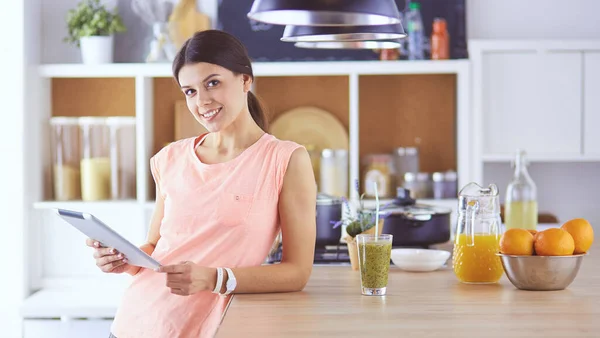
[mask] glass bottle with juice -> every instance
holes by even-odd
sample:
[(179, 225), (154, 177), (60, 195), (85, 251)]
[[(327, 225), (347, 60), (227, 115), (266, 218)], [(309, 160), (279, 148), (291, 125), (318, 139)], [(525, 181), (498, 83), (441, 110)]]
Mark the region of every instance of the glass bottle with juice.
[(536, 185), (528, 173), (526, 159), (526, 153), (522, 150), (518, 150), (516, 156), (514, 164), (514, 174), (512, 179), (507, 188), (505, 203), (505, 223), (506, 229), (516, 228), (520, 228), (532, 230), (536, 230), (538, 217), (537, 190)]
[(500, 227), (501, 225), (499, 195), (496, 185), (492, 184), (484, 188), (475, 183), (470, 183), (459, 192), (459, 200), (458, 221), (453, 253), (453, 270), (460, 282), (477, 284), (482, 283), (494, 283), (498, 281), (504, 272), (502, 264), (498, 256), (501, 233)]

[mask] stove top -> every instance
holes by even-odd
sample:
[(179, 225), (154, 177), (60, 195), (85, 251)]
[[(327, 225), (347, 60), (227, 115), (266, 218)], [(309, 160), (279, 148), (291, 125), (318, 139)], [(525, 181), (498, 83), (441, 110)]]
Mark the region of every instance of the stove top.
[[(337, 245), (315, 247), (315, 251), (313, 265), (350, 265), (350, 261), (347, 244), (341, 243)], [(278, 263), (281, 261), (282, 253), (282, 247), (280, 246), (278, 250), (271, 254), (265, 261), (265, 263), (270, 264)], [(406, 246), (406, 248), (422, 248), (427, 249), (430, 247), (426, 245), (422, 246)]]
[[(315, 265), (328, 265), (332, 264), (336, 265), (345, 264), (350, 264), (350, 260), (347, 245), (345, 244), (338, 244), (340, 245), (335, 245), (315, 248), (314, 261), (313, 261)], [(277, 263), (281, 261), (282, 251), (281, 247), (273, 253), (266, 259), (265, 263), (270, 264)]]
[(314, 264), (336, 264), (345, 263), (350, 264), (350, 260), (347, 245), (345, 244), (337, 244), (339, 245), (320, 247), (322, 248), (315, 248)]

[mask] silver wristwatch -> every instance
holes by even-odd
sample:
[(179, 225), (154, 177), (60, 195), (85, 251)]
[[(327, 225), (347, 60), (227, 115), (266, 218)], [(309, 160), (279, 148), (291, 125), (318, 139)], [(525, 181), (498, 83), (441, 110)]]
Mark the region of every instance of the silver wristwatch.
[(232, 293), (235, 289), (237, 285), (237, 282), (235, 276), (230, 268), (225, 268), (225, 271), (226, 269), (228, 275), (228, 279), (226, 283), (226, 290), (224, 294), (222, 295), (228, 295)]

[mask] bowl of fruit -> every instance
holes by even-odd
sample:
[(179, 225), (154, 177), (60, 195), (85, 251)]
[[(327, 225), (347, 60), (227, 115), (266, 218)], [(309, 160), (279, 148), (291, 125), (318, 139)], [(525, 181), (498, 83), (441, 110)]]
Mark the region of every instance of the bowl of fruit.
[(593, 242), (593, 228), (585, 219), (580, 218), (570, 220), (557, 228), (551, 228), (541, 231), (512, 228), (505, 231), (500, 240), (500, 258), (505, 272), (510, 282), (517, 288), (522, 290), (545, 291), (563, 290), (569, 286), (577, 276), (582, 262)]

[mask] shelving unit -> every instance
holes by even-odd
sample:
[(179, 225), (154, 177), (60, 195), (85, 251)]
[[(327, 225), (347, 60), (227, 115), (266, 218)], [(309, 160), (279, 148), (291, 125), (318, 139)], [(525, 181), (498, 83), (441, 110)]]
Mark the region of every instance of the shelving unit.
[[(391, 152), (396, 146), (413, 145), (415, 138), (422, 138), (421, 166), (424, 171), (443, 171), (454, 168), (458, 174), (458, 186), (464, 185), (470, 178), (472, 169), (469, 126), (469, 60), (449, 60), (445, 61), (383, 61), (254, 63), (253, 67), (255, 78), (254, 92), (265, 102), (272, 122), (279, 114), (296, 107), (307, 105), (317, 106), (332, 113), (347, 128), (349, 136), (350, 186), (361, 177), (360, 156), (373, 152)], [(79, 64), (40, 65), (38, 71), (43, 87), (41, 107), (47, 107), (38, 112), (43, 120), (52, 116), (136, 116), (136, 198), (132, 200), (87, 202), (77, 201), (58, 202), (52, 200), (48, 180), (38, 187), (43, 200), (35, 201), (32, 206), (39, 218), (32, 227), (34, 231), (42, 229), (54, 240), (64, 237), (76, 239), (78, 235), (63, 225), (47, 210), (58, 207), (92, 212), (135, 241), (143, 242), (154, 206), (155, 187), (149, 167), (149, 159), (168, 142), (174, 141), (174, 115), (175, 103), (184, 99), (171, 74), (171, 64), (110, 64), (91, 67)], [(77, 285), (77, 280), (104, 277), (75, 253), (66, 261), (75, 272), (69, 273), (47, 260), (61, 255), (59, 243), (50, 246), (39, 239), (40, 268), (32, 273), (32, 288), (66, 285)], [(418, 201), (430, 204), (449, 207), (455, 211), (456, 199)], [(43, 133), (36, 146), (47, 155), (52, 150)], [(64, 247), (74, 250), (84, 256), (85, 246), (65, 243)], [(40, 173), (50, 166), (50, 156), (46, 156), (40, 163)], [(358, 193), (352, 190), (351, 198), (356, 201)], [(367, 206), (374, 205), (372, 201), (366, 201)]]
[[(350, 183), (361, 178), (360, 157), (371, 152), (391, 152), (395, 146), (414, 144), (416, 138), (423, 140), (421, 158), (423, 170), (430, 171), (454, 169), (459, 173), (458, 185), (463, 184), (469, 176), (468, 125), (469, 121), (468, 96), (469, 60), (447, 60), (443, 61), (388, 61), (255, 63), (253, 67), (256, 80), (254, 90), (266, 104), (272, 120), (286, 110), (303, 105), (315, 105), (333, 113), (348, 130), (350, 141)], [(67, 115), (90, 114), (84, 108), (88, 105), (96, 107), (92, 114), (136, 115), (138, 124), (138, 181), (148, 184), (138, 184), (138, 202), (143, 203), (154, 199), (154, 187), (147, 163), (150, 157), (167, 143), (173, 141), (173, 108), (176, 101), (184, 99), (171, 76), (170, 64), (113, 64), (90, 67), (78, 64), (40, 65), (39, 72), (41, 77), (50, 79), (52, 115)], [(75, 98), (66, 95), (75, 88), (84, 93)], [(352, 191), (351, 198), (356, 199), (359, 193)], [(48, 204), (35, 204), (42, 208)]]

